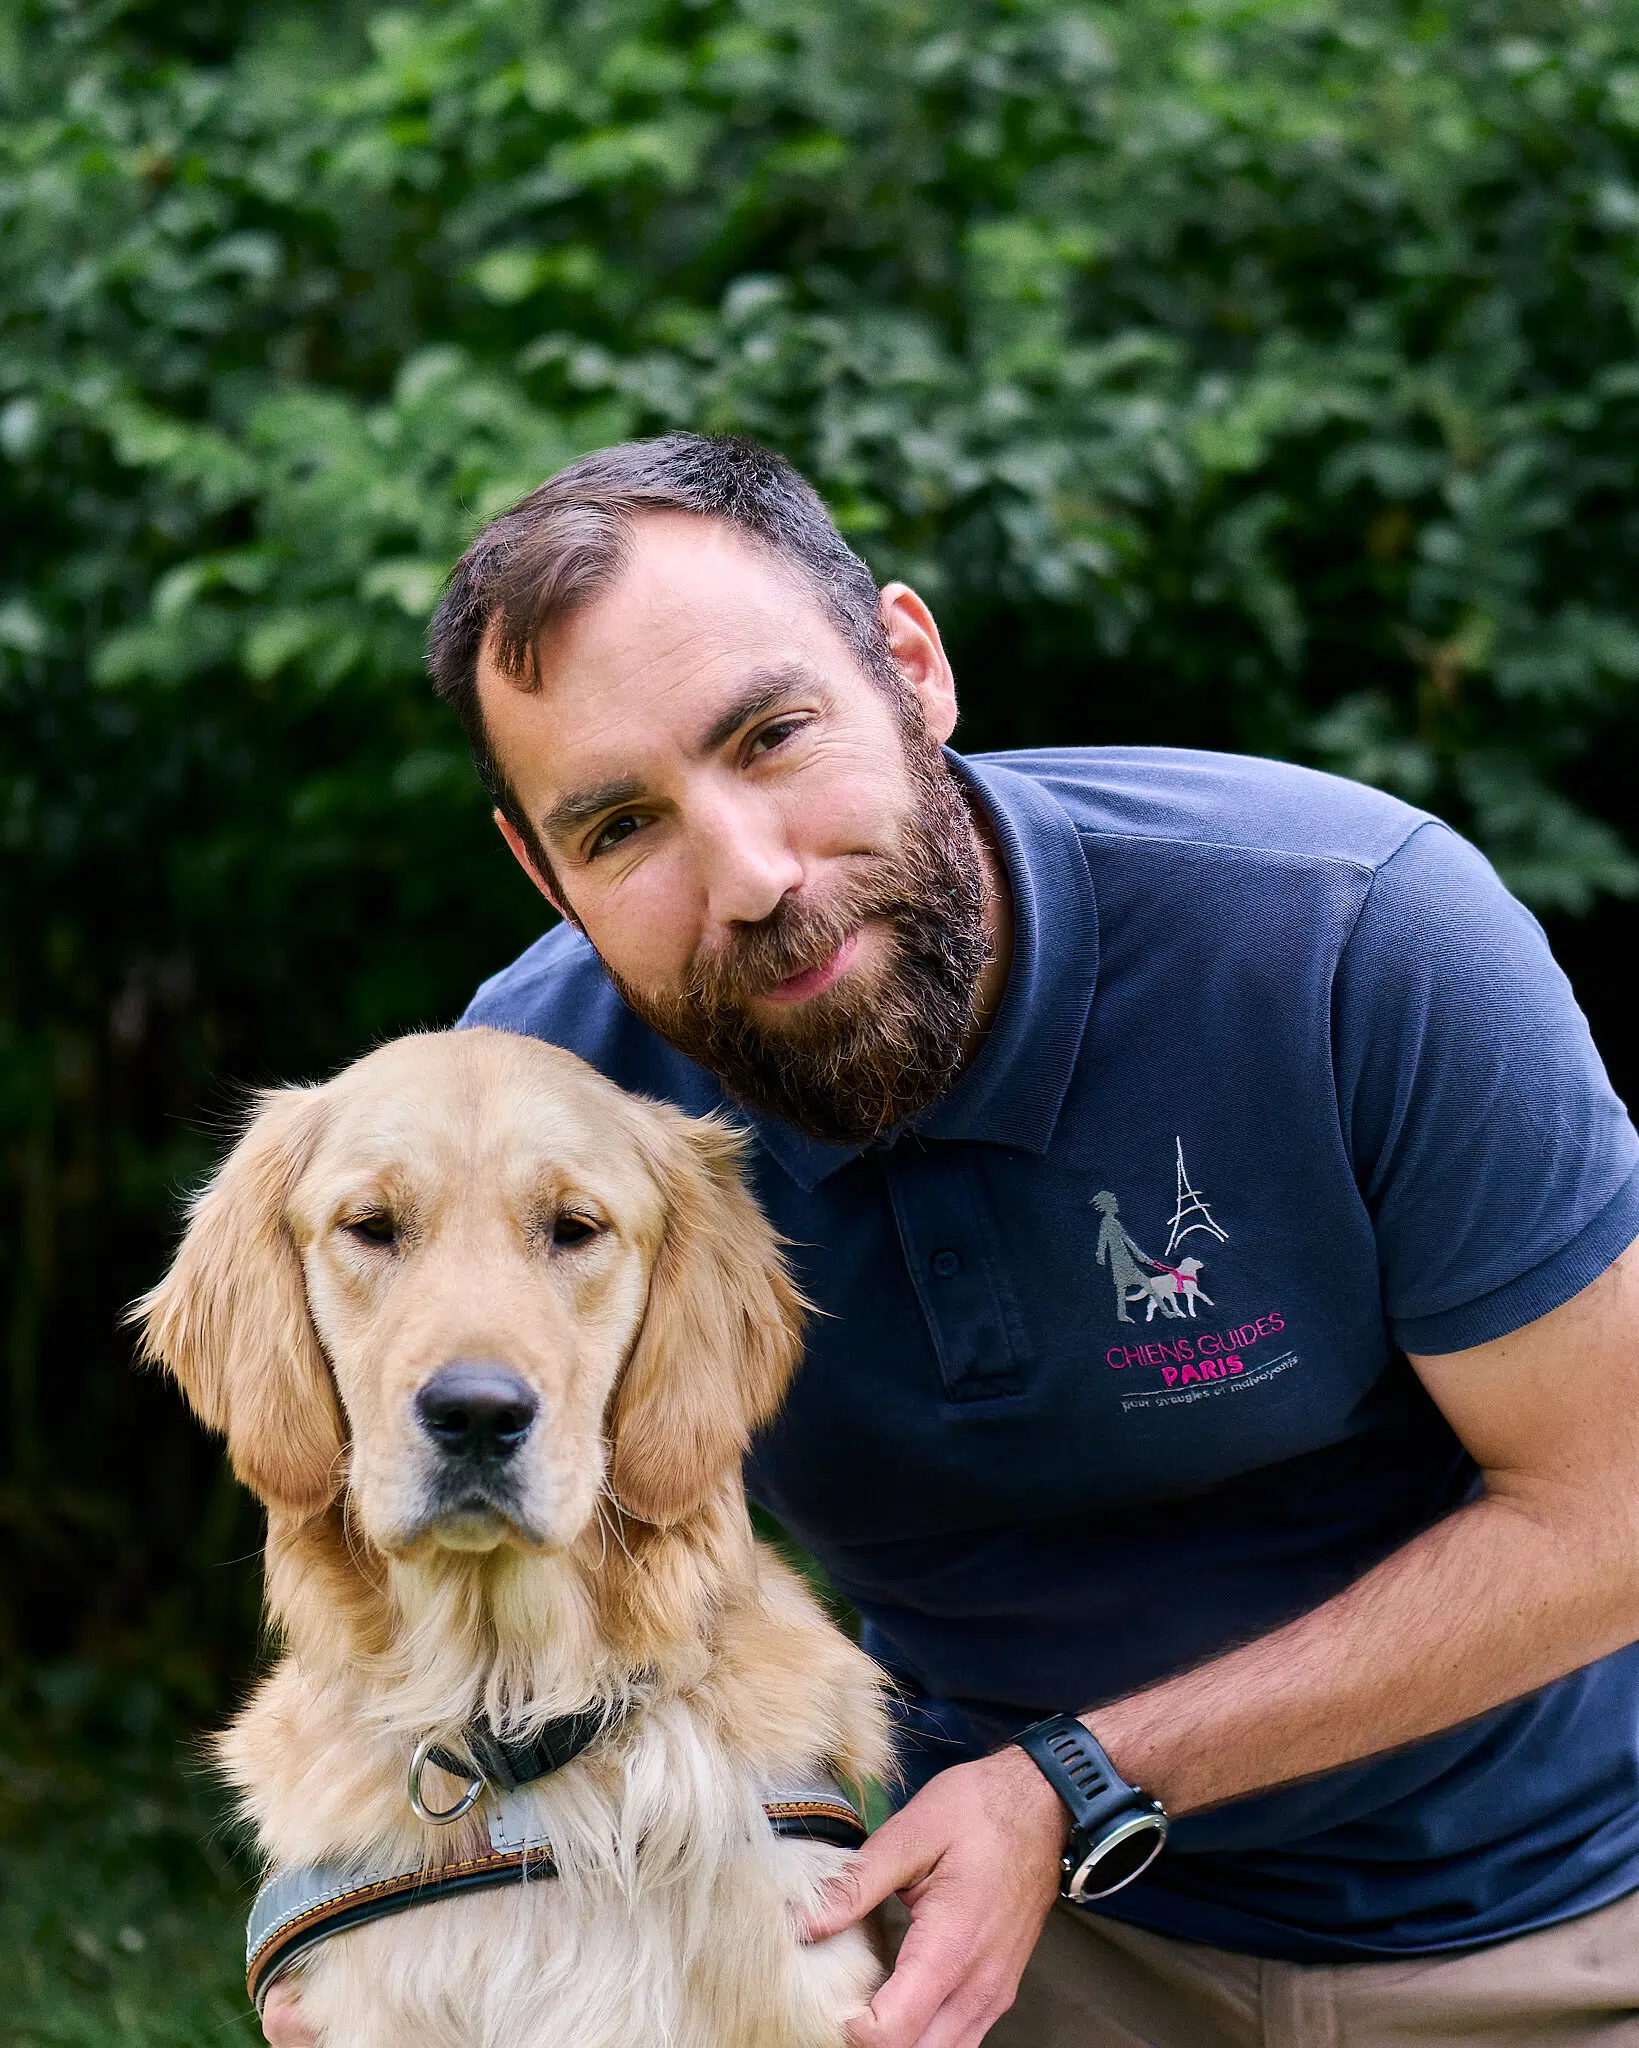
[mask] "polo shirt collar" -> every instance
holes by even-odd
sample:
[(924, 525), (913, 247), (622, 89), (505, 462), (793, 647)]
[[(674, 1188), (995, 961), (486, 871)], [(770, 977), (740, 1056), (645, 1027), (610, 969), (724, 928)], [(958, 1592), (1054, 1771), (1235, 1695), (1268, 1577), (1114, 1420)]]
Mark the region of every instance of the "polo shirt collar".
[[(1091, 873), (1071, 818), (1043, 786), (995, 760), (968, 759), (946, 749), (949, 767), (976, 798), (991, 826), (1011, 888), (1014, 924), (1013, 955), (1001, 1005), (979, 1052), (948, 1093), (917, 1119), (912, 1129), (931, 1140), (993, 1143), (1045, 1155), (1075, 1066), (1096, 984), (1098, 959), (1097, 907)], [(815, 1141), (774, 1118), (752, 1115), (747, 1118), (766, 1150), (802, 1188), (813, 1189), (865, 1149)]]

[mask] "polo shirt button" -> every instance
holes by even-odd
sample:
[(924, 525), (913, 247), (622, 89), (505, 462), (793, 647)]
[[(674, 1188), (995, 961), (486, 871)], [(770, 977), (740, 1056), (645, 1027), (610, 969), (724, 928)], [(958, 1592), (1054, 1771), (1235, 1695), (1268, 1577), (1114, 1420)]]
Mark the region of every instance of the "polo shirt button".
[(931, 1269), (934, 1275), (941, 1278), (949, 1278), (954, 1276), (961, 1270), (962, 1262), (959, 1253), (952, 1249), (945, 1248), (934, 1251), (930, 1260)]

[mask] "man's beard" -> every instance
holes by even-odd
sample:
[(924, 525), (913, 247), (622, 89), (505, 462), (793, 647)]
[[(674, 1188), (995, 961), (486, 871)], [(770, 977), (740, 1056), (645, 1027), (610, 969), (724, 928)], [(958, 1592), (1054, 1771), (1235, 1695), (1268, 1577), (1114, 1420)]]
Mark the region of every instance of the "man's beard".
[[(730, 1096), (819, 1140), (861, 1146), (910, 1121), (945, 1094), (957, 1075), (975, 1022), (980, 977), (990, 955), (984, 924), (984, 873), (974, 824), (940, 751), (920, 730), (903, 734), (915, 799), (896, 852), (850, 860), (847, 877), (820, 902), (788, 896), (762, 924), (741, 930), (728, 946), (697, 962), (680, 994), (642, 995), (610, 971), (627, 1004), (674, 1047), (717, 1076)], [(867, 920), (887, 934), (888, 955), (876, 973), (854, 971), (802, 1005), (783, 1026), (762, 1024), (745, 1006), (792, 976), (823, 966)]]

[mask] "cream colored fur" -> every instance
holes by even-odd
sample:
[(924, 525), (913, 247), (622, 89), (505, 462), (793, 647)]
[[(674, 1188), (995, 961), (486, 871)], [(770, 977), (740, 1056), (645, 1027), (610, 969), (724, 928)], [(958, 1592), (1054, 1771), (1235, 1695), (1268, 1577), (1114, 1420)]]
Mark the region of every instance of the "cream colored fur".
[[(137, 1309), (148, 1355), (166, 1366), (268, 1508), (267, 1598), (285, 1653), (218, 1749), (270, 1863), (365, 1857), (435, 1866), (487, 1846), (483, 1812), (441, 1831), (415, 1820), (404, 1787), (413, 1746), (429, 1730), (452, 1738), (481, 1706), (496, 1724), (545, 1719), (600, 1699), (631, 1702), (628, 1718), (536, 1794), (561, 1877), (428, 1905), (326, 1941), (302, 1968), (301, 2007), (332, 2048), (837, 2048), (884, 1973), (864, 1931), (805, 1947), (794, 1918), (846, 1852), (772, 1837), (759, 1811), (763, 1791), (829, 1769), (858, 1784), (887, 1765), (877, 1672), (749, 1527), (738, 1467), (750, 1431), (774, 1412), (798, 1355), (800, 1306), (766, 1222), (741, 1186), (734, 1134), (625, 1095), (564, 1051), (492, 1031), (415, 1036), (381, 1048), (323, 1087), (272, 1092), (197, 1204), (171, 1273)], [(437, 1452), (414, 1419), (415, 1391), (453, 1359), (495, 1361), (524, 1378), (540, 1402), (508, 1511), (451, 1513), (437, 1505)], [(560, 1215), (595, 1226), (581, 1244), (553, 1240)], [(429, 1769), (427, 1795), (446, 1804), (460, 1785)]]

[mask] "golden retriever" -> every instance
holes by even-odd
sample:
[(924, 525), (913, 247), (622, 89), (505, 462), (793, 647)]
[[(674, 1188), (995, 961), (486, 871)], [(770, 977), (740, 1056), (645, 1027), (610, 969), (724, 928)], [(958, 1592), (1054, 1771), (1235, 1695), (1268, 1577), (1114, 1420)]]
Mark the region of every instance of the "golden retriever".
[[(798, 1939), (797, 1917), (849, 1851), (772, 1834), (762, 1802), (831, 1773), (857, 1785), (886, 1767), (880, 1677), (750, 1526), (738, 1468), (750, 1431), (773, 1415), (800, 1351), (800, 1304), (768, 1224), (741, 1184), (734, 1132), (627, 1095), (564, 1050), (490, 1030), (407, 1037), (375, 1051), (325, 1085), (272, 1091), (199, 1199), (169, 1275), (135, 1308), (148, 1358), (166, 1366), (268, 1510), (267, 1598), (285, 1653), (217, 1747), (270, 1864), (444, 1872), (484, 1858), (497, 1805), (517, 1814), (556, 1875), (419, 1905), (317, 1942), (299, 1963), (302, 2014), (330, 2048), (835, 2048), (884, 1975), (873, 1940), (859, 1929), (811, 1947)], [(509, 1734), (591, 1709), (604, 1724), (585, 1752), (506, 1801), (491, 1784), (459, 1823), (433, 1826), (413, 1812), (405, 1789), (413, 1753), (430, 1737), (457, 1753), (474, 1723)], [(456, 1805), (466, 1777), (426, 1766), (423, 1802)]]

